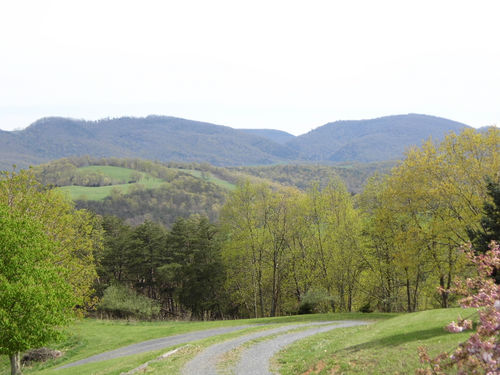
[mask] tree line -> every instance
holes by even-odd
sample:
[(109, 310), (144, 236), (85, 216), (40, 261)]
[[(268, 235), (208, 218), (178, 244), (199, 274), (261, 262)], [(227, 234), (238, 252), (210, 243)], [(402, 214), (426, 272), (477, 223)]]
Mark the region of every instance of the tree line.
[[(206, 250), (215, 263), (210, 267), (217, 296), (217, 305), (198, 310), (188, 304), (183, 289), (192, 291), (205, 284), (182, 273), (183, 283), (176, 285), (177, 291), (165, 280), (165, 270), (182, 269), (181, 259), (195, 261), (190, 267), (205, 267), (205, 258), (198, 258), (190, 253), (196, 241), (187, 237), (200, 235), (196, 218), (189, 220), (181, 247), (174, 234), (185, 221), (176, 222), (160, 246), (163, 258), (149, 275), (155, 275), (155, 288), (147, 289), (137, 280), (128, 284), (141, 293), (159, 301), (167, 314), (192, 313), (196, 316), (217, 316), (257, 317), (317, 311), (408, 311), (449, 306), (455, 302), (450, 290), (454, 277), (472, 272), (459, 246), (472, 240), (478, 249), (486, 249), (490, 240), (499, 238), (498, 187), (500, 178), (499, 133), (495, 130), (482, 134), (468, 129), (459, 135), (449, 135), (440, 145), (428, 140), (422, 147), (409, 150), (406, 158), (386, 176), (374, 176), (360, 195), (353, 196), (339, 179), (332, 179), (324, 189), (317, 184), (305, 191), (243, 181), (230, 196), (221, 210), (219, 221), (212, 226), (213, 236), (204, 235)], [(130, 263), (143, 259), (144, 264), (157, 264), (130, 252)], [(133, 279), (153, 282), (153, 277), (144, 274)], [(211, 295), (207, 290), (198, 297)], [(140, 226), (130, 232), (144, 229)], [(209, 275), (200, 271), (198, 275)]]

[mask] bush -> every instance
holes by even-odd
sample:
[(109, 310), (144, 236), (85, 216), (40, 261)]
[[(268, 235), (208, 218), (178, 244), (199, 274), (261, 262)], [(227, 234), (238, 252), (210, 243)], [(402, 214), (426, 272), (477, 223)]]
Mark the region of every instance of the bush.
[(305, 294), (300, 303), (298, 313), (301, 314), (307, 314), (325, 312), (329, 310), (331, 303), (334, 299), (324, 290), (319, 290), (311, 289)]
[(126, 318), (151, 319), (159, 314), (160, 310), (159, 304), (155, 301), (145, 296), (137, 294), (134, 290), (120, 285), (114, 285), (107, 288), (104, 292), (102, 299), (98, 306), (98, 310), (105, 312), (113, 317), (120, 318)]

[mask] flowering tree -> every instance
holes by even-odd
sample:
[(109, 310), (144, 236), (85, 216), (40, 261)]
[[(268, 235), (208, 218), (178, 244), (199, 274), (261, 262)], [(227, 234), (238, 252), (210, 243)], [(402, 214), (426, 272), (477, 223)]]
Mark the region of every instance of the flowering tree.
[[(496, 285), (491, 275), (494, 269), (500, 267), (500, 249), (498, 243), (492, 242), (489, 250), (485, 254), (475, 255), (470, 245), (464, 249), (466, 255), (477, 267), (478, 273), (476, 277), (455, 282), (454, 292), (466, 296), (459, 302), (463, 308), (469, 307), (478, 308), (480, 322), (475, 333), (465, 342), (461, 344), (453, 353), (442, 353), (434, 358), (430, 358), (425, 348), (419, 348), (420, 362), (429, 364), (430, 368), (416, 370), (417, 374), (424, 375), (434, 374), (438, 375), (445, 374), (446, 369), (457, 368), (457, 374), (486, 374), (491, 375), (500, 374), (500, 285)], [(452, 322), (445, 328), (451, 332), (458, 332), (472, 328), (472, 321), (459, 319), (458, 322)]]

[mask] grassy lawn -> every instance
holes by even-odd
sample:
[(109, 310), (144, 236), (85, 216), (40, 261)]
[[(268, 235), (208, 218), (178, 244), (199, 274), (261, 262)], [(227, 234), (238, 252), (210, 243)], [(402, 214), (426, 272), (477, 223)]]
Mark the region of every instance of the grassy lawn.
[[(280, 368), (281, 375), (303, 374), (413, 374), (420, 365), (418, 357), (417, 348), (423, 345), (429, 349), (430, 354), (434, 355), (442, 351), (449, 351), (468, 338), (470, 332), (455, 334), (447, 332), (442, 328), (451, 321), (456, 319), (459, 313), (464, 317), (474, 313), (474, 309), (468, 311), (459, 308), (434, 310), (402, 315), (367, 326), (336, 330), (312, 337), (290, 346), (279, 354), (275, 360), (275, 365)], [(478, 318), (475, 313), (473, 317)]]
[[(427, 311), (410, 314), (319, 314), (272, 318), (206, 322), (133, 322), (86, 319), (74, 323), (69, 329), (70, 333), (65, 341), (50, 346), (64, 351), (65, 355), (59, 359), (24, 369), (25, 374), (57, 374), (62, 375), (119, 374), (136, 367), (174, 348), (166, 348), (159, 351), (151, 352), (64, 369), (56, 370), (58, 366), (96, 354), (134, 343), (156, 338), (206, 329), (256, 323), (266, 323), (270, 325), (248, 328), (243, 331), (234, 332), (180, 345), (181, 350), (165, 360), (151, 364), (145, 372), (149, 374), (176, 374), (187, 361), (209, 345), (247, 333), (276, 326), (280, 324), (332, 320), (371, 320), (373, 324), (366, 326), (338, 329), (309, 338), (292, 345), (280, 353), (273, 361), (283, 375), (304, 374), (413, 374), (418, 364), (417, 347), (423, 345), (427, 346), (432, 354), (451, 349), (467, 338), (470, 333), (450, 334), (442, 328), (461, 313), (463, 317), (474, 312), (461, 309), (449, 309)], [(9, 374), (9, 365), (6, 356), (0, 358), (0, 374)]]
[[(131, 344), (151, 339), (200, 330), (223, 327), (259, 323), (267, 323), (271, 325), (316, 321), (351, 319), (384, 319), (394, 316), (390, 314), (319, 314), (272, 318), (232, 320), (207, 322), (133, 322), (86, 319), (76, 322), (68, 329), (70, 333), (65, 341), (50, 346), (65, 352), (64, 357), (25, 369), (24, 372), (30, 374), (49, 374), (56, 373), (61, 375), (78, 374), (118, 374), (123, 371), (129, 370), (169, 350), (165, 349), (158, 352), (144, 353), (124, 358), (84, 365), (55, 371), (55, 367), (100, 353)], [(228, 334), (202, 340), (193, 346), (188, 347), (187, 351), (194, 355), (202, 348), (212, 343), (241, 334), (241, 332), (235, 332)], [(2, 356), (0, 362), (0, 373), (8, 374), (9, 365), (6, 356)], [(177, 354), (174, 361), (179, 367), (189, 358), (178, 358)], [(172, 366), (167, 363), (161, 363), (155, 366), (162, 369), (166, 366)], [(263, 329), (263, 327), (257, 327), (249, 330)]]

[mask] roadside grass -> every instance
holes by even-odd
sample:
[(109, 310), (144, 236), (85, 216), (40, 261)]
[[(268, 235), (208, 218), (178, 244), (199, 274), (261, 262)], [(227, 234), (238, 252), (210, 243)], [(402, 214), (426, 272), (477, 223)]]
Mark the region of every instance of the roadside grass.
[(392, 319), (379, 321), (372, 325), (338, 329), (302, 340), (288, 347), (277, 355), (273, 360), (275, 367), (279, 368), (282, 375), (305, 374), (413, 374), (420, 365), (417, 350), (419, 346), (426, 346), (432, 356), (444, 351), (450, 351), (470, 336), (471, 331), (457, 334), (449, 333), (443, 329), (450, 321), (455, 320), (460, 313), (463, 318), (470, 316), (477, 321), (477, 314), (474, 309), (466, 310), (458, 308), (433, 310), (401, 315)]
[[(351, 314), (317, 314), (269, 318), (198, 322), (178, 321), (146, 322), (86, 319), (75, 322), (67, 329), (69, 333), (65, 340), (48, 346), (64, 351), (65, 355), (58, 359), (23, 369), (26, 374), (48, 374), (55, 373), (56, 367), (107, 351), (132, 344), (152, 339), (190, 332), (214, 328), (253, 324), (271, 324), (263, 328), (269, 328), (277, 324), (287, 324), (299, 322), (307, 322), (331, 320), (357, 319), (366, 320), (394, 318), (395, 314), (371, 314), (353, 313)], [(124, 371), (122, 367), (114, 372), (122, 363), (129, 370), (174, 348), (172, 347), (161, 351), (142, 354), (65, 369), (57, 370), (57, 374), (61, 375), (78, 374), (112, 374)], [(9, 374), (9, 365), (7, 356), (0, 356), (0, 373)], [(211, 343), (224, 339), (225, 335), (220, 335), (205, 340)], [(245, 331), (234, 332), (235, 337)], [(178, 359), (179, 363), (185, 363)]]

